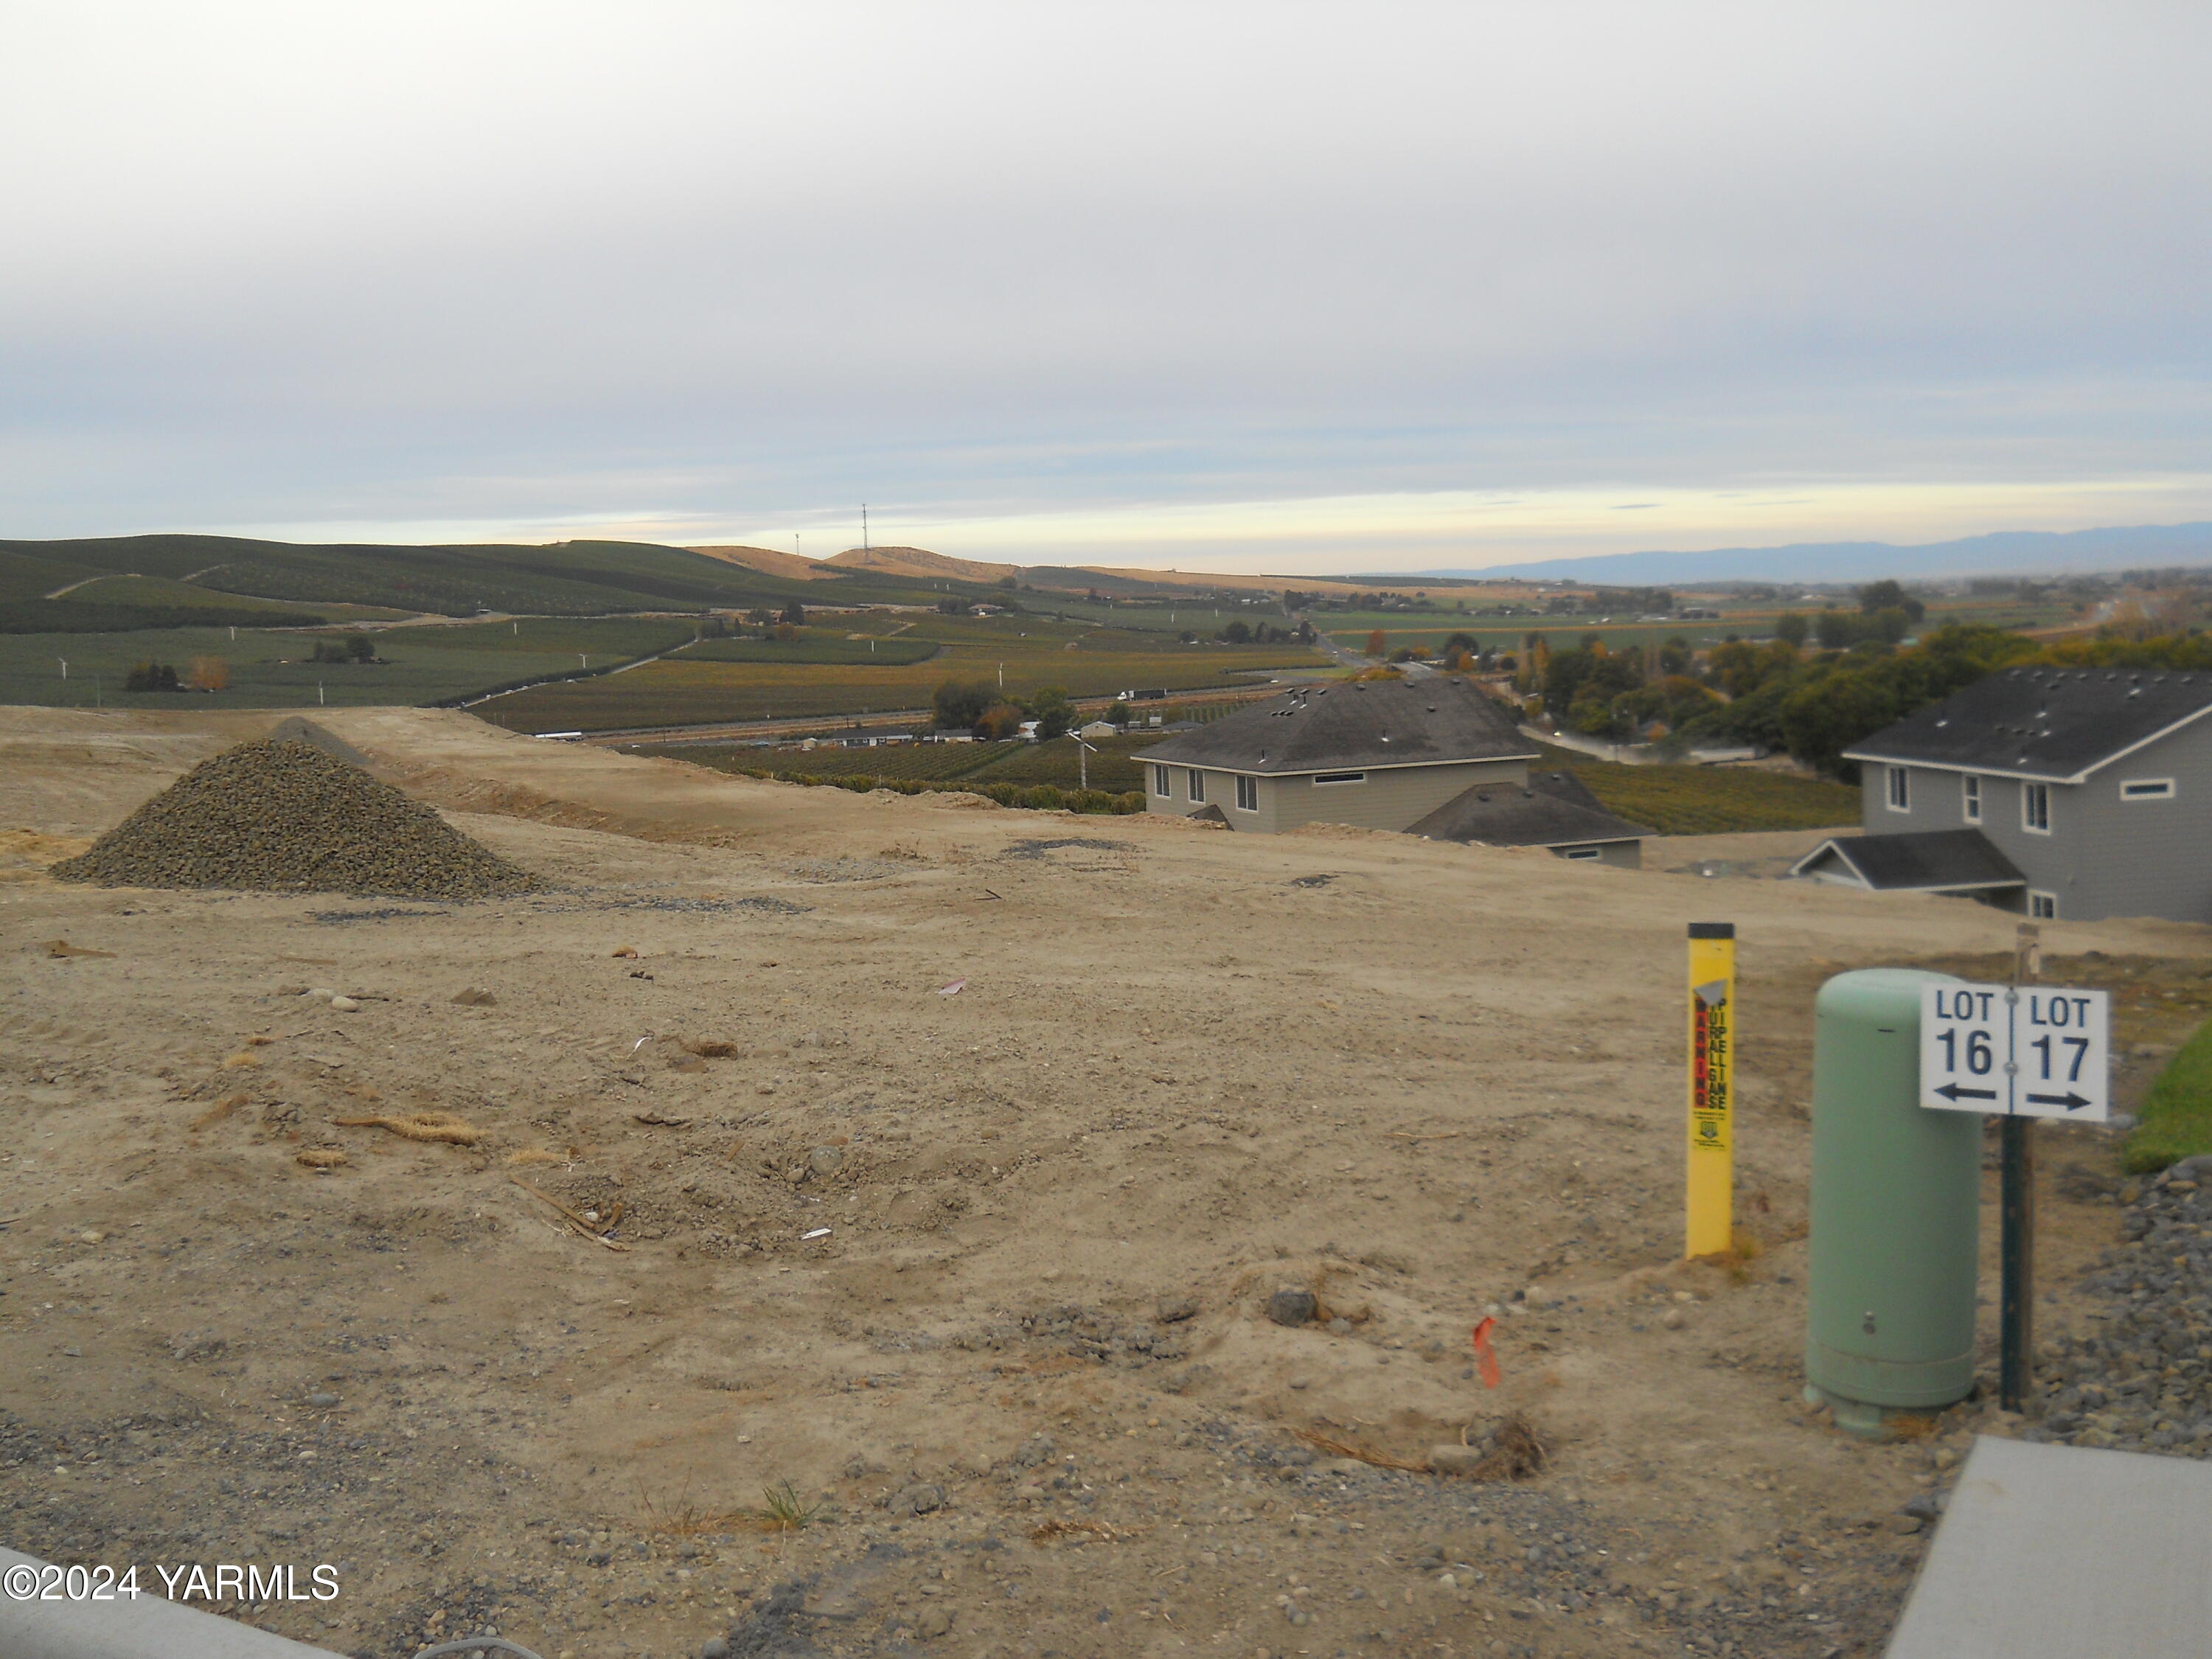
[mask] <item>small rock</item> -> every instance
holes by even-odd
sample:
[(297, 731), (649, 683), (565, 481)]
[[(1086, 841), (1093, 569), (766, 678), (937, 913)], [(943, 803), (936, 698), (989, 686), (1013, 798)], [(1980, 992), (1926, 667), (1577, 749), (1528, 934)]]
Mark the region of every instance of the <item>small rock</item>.
[(1316, 1313), (1316, 1299), (1310, 1289), (1300, 1286), (1286, 1286), (1278, 1290), (1270, 1297), (1267, 1310), (1268, 1318), (1277, 1324), (1287, 1327), (1303, 1326), (1312, 1322)]
[(466, 1006), (489, 1006), (496, 1005), (496, 999), (491, 992), (477, 987), (468, 987), (455, 994), (451, 1000), (453, 1004)]
[(1886, 1525), (1891, 1533), (1899, 1535), (1907, 1535), (1918, 1533), (1922, 1529), (1923, 1522), (1918, 1516), (1904, 1514), (1899, 1514), (1887, 1518)]
[(1332, 1319), (1328, 1323), (1328, 1328), (1332, 1334), (1341, 1335), (1350, 1335), (1354, 1328), (1351, 1321), (1347, 1318), (1340, 1316)]
[(892, 1496), (885, 1505), (894, 1516), (920, 1516), (935, 1511), (945, 1505), (946, 1496), (942, 1486), (932, 1483), (913, 1486)]
[(1662, 1316), (1660, 1322), (1667, 1330), (1676, 1331), (1683, 1329), (1687, 1322), (1686, 1316), (1680, 1308), (1670, 1308)]
[(1438, 1474), (1465, 1475), (1473, 1474), (1486, 1455), (1480, 1448), (1454, 1443), (1444, 1443), (1431, 1447), (1425, 1455), (1431, 1471)]
[(1194, 1317), (1200, 1312), (1200, 1304), (1194, 1297), (1188, 1296), (1163, 1297), (1158, 1302), (1156, 1311), (1158, 1321), (1163, 1323), (1180, 1322)]
[(625, 945), (616, 948), (610, 953), (613, 958), (623, 959), (636, 959), (639, 956), (639, 951), (633, 946)]
[(843, 1162), (844, 1153), (841, 1147), (825, 1145), (814, 1147), (809, 1154), (808, 1164), (811, 1173), (818, 1177), (825, 1177), (836, 1172)]
[(703, 1643), (700, 1650), (699, 1659), (728, 1659), (730, 1647), (727, 1640), (722, 1637), (709, 1638)]
[(1916, 1494), (1900, 1507), (1900, 1513), (1924, 1522), (1932, 1522), (1937, 1518), (1940, 1507), (1933, 1494)]
[(337, 994), (331, 999), (330, 1006), (336, 1012), (346, 1012), (358, 1011), (361, 1006), (360, 1002), (352, 997)]
[(954, 1610), (940, 1606), (933, 1606), (921, 1613), (915, 1624), (915, 1634), (921, 1639), (934, 1639), (948, 1634), (952, 1628), (956, 1615)]
[(326, 1409), (337, 1407), (340, 1402), (341, 1397), (335, 1393), (325, 1391), (316, 1391), (307, 1395), (305, 1402), (311, 1407), (321, 1409)]

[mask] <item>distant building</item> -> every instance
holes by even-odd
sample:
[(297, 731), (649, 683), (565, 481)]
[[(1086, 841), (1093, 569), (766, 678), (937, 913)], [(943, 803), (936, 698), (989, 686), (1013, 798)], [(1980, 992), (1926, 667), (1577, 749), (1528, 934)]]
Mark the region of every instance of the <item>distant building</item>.
[[(1358, 681), (1296, 690), (1167, 738), (1134, 757), (1143, 765), (1149, 811), (1215, 820), (1243, 831), (1278, 832), (1316, 821), (1496, 844), (1544, 845), (1579, 858), (1650, 833), (1604, 813), (1578, 787), (1533, 784), (1528, 768), (1539, 754), (1503, 708), (1463, 675), (1431, 675), (1415, 680)], [(1594, 856), (1632, 863), (1627, 854), (1599, 851)]]
[(1960, 893), (2034, 917), (2078, 920), (2136, 915), (2212, 923), (2212, 672), (2023, 668), (2000, 671), (1845, 750), (1863, 769), (1863, 837), (1826, 841), (1796, 865), (1793, 874), (1869, 889)]
[(1607, 812), (1584, 784), (1570, 771), (1530, 772), (1522, 784), (1483, 784), (1469, 789), (1410, 826), (1409, 833), (1432, 839), (1499, 846), (1541, 847), (1570, 861), (1600, 861), (1620, 867), (1640, 868), (1642, 840), (1656, 832)]
[(906, 744), (915, 741), (916, 735), (915, 729), (905, 727), (855, 726), (835, 733), (835, 739), (847, 748), (861, 748)]
[(1076, 734), (1087, 740), (1097, 741), (1121, 735), (1121, 729), (1104, 720), (1095, 720), (1078, 728)]

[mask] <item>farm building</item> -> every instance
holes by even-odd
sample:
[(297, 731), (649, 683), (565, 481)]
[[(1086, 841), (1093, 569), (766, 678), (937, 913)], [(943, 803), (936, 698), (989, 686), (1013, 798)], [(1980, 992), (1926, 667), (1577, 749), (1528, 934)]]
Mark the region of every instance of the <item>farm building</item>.
[(2036, 917), (2081, 920), (2143, 915), (2200, 923), (2212, 916), (2212, 672), (2022, 668), (2002, 671), (1919, 711), (1844, 752), (1864, 769), (1863, 836), (1824, 842), (1793, 867), (1798, 876), (1872, 889), (1962, 894)]
[(1417, 680), (1359, 681), (1298, 689), (1175, 736), (1133, 757), (1145, 769), (1148, 811), (1214, 819), (1243, 831), (1278, 832), (1318, 821), (1496, 844), (1548, 846), (1565, 855), (1589, 857), (1589, 848), (1616, 849), (1595, 855), (1612, 862), (1634, 862), (1633, 853), (1619, 850), (1647, 831), (1604, 813), (1577, 784), (1532, 781), (1528, 764), (1540, 755), (1504, 709), (1464, 677), (1430, 675)]

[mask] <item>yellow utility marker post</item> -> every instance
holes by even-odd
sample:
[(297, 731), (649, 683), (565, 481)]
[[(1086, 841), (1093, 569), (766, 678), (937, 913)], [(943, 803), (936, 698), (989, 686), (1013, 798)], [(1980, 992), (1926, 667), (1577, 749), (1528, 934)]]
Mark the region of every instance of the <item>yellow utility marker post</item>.
[(1735, 930), (1733, 923), (1703, 922), (1688, 925), (1688, 978), (1689, 1062), (1687, 1128), (1686, 1256), (1696, 1257), (1729, 1250), (1733, 1237), (1733, 1068), (1735, 995)]

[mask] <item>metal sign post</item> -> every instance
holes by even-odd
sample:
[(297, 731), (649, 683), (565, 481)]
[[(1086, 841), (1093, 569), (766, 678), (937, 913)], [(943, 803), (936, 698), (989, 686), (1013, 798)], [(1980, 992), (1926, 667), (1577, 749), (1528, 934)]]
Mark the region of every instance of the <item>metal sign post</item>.
[(1688, 929), (1688, 1009), (1689, 1043), (1686, 1255), (1691, 1258), (1728, 1251), (1733, 1243), (1733, 1079), (1735, 945), (1733, 923), (1691, 923)]
[(2021, 1411), (2031, 1384), (2033, 1344), (2034, 1118), (2102, 1122), (2109, 1116), (2109, 996), (2106, 992), (2041, 987), (2039, 929), (2021, 925), (2012, 984), (1935, 984), (1922, 988), (1920, 1104), (1929, 1109), (1972, 1111), (2000, 1115), (2000, 1215), (2002, 1230), (2000, 1397), (2005, 1410)]

